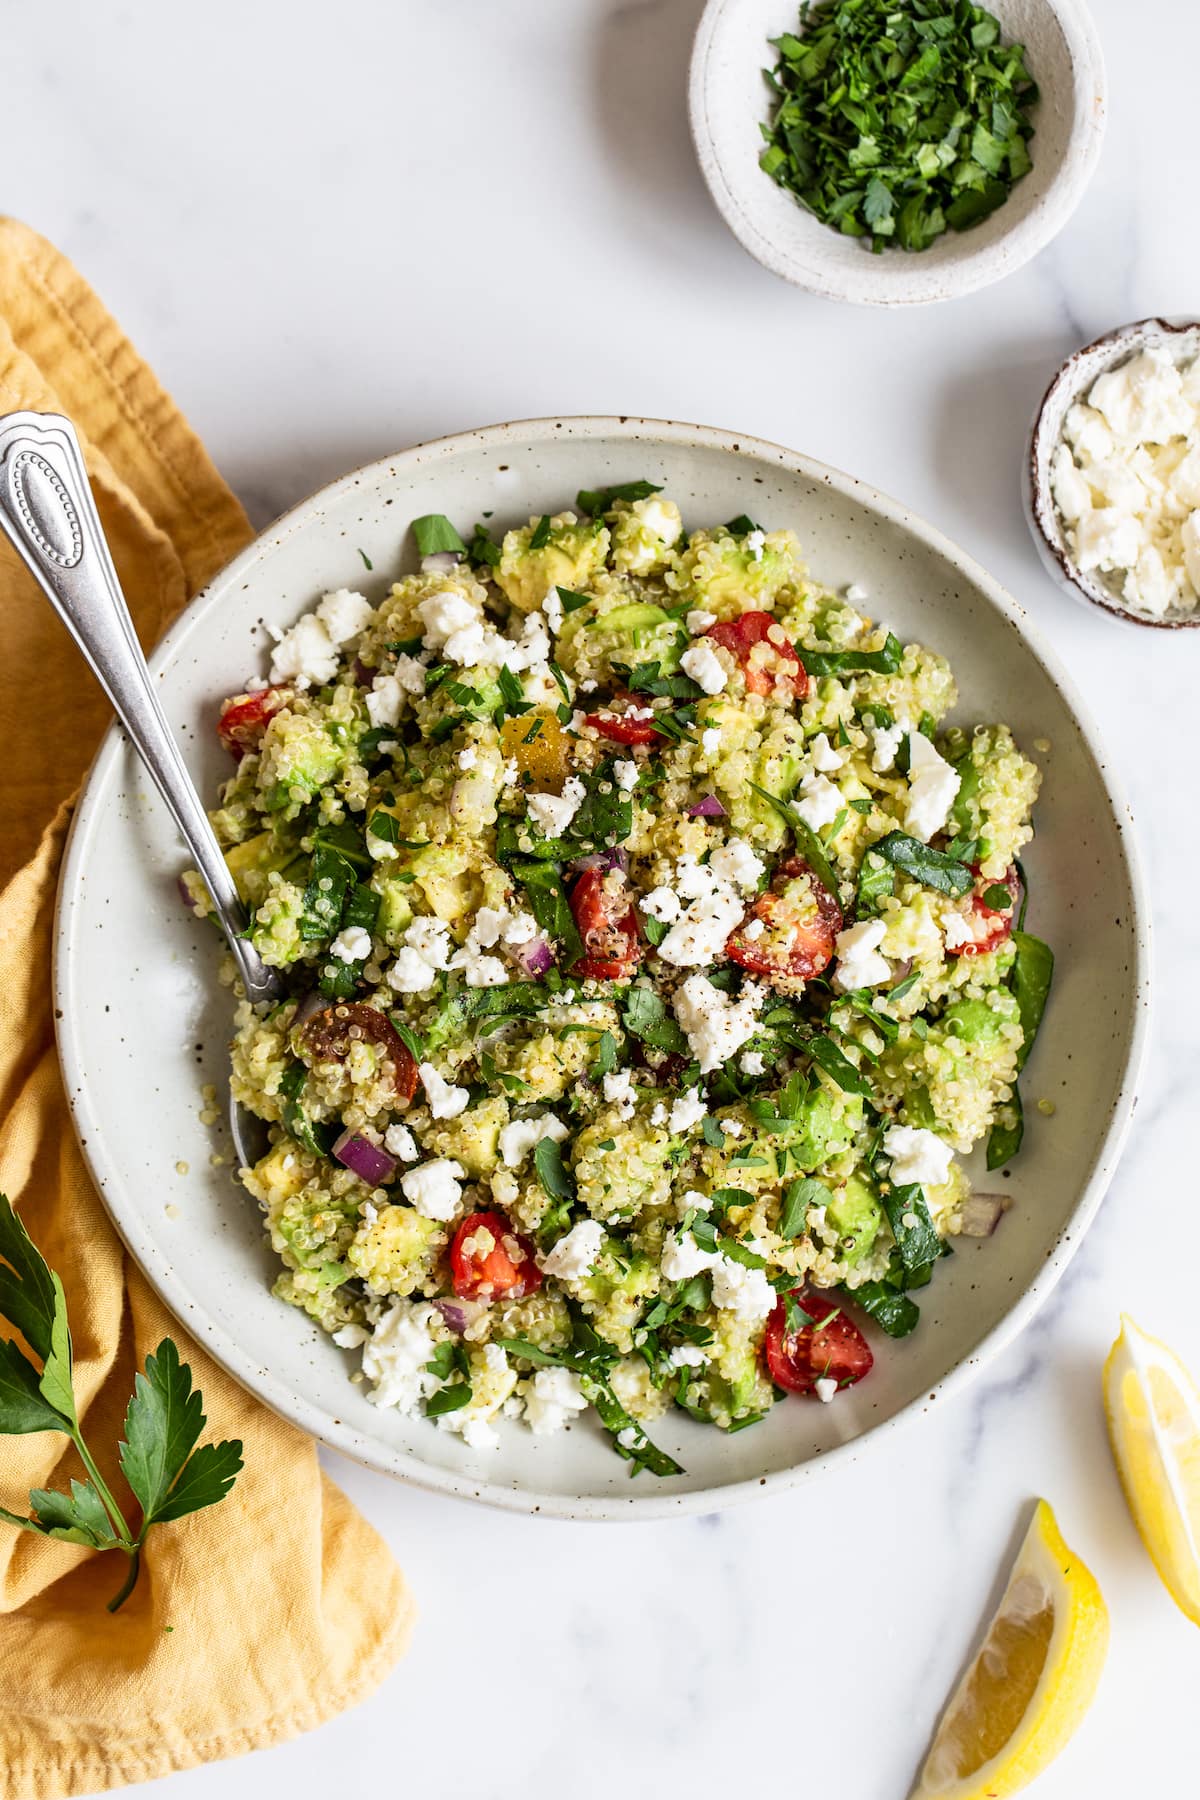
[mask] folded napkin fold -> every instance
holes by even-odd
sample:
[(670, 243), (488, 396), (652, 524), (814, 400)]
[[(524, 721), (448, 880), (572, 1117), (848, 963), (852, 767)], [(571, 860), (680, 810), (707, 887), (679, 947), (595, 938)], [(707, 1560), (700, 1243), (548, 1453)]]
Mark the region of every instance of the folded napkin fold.
[[(98, 1791), (258, 1748), (313, 1727), (367, 1695), (406, 1646), (414, 1610), (408, 1588), (382, 1540), (320, 1471), (313, 1443), (257, 1404), (185, 1336), (129, 1260), (93, 1189), (72, 1132), (54, 1047), (49, 972), (55, 886), (74, 791), (108, 721), (108, 707), (65, 631), (4, 540), (0, 545), (0, 717), (7, 723), (0, 795), (0, 1063), (0, 1181), (47, 1260), (63, 1275), (74, 1336), (77, 1399), (85, 1433), (110, 1484), (123, 1493), (113, 1457), (135, 1371), (164, 1335), (173, 1335), (203, 1392), (209, 1437), (243, 1439), (245, 1469), (221, 1506), (150, 1532), (140, 1584), (118, 1614), (104, 1610), (122, 1577), (124, 1558), (0, 1528), (0, 1800), (46, 1800)], [(74, 421), (133, 618), (145, 645), (252, 535), (246, 517), (181, 415), (77, 271), (47, 241), (16, 221), (0, 221), (0, 413), (21, 409), (62, 412)], [(30, 1486), (61, 1486), (82, 1472), (65, 1437), (0, 1437), (0, 1505), (24, 1513)]]

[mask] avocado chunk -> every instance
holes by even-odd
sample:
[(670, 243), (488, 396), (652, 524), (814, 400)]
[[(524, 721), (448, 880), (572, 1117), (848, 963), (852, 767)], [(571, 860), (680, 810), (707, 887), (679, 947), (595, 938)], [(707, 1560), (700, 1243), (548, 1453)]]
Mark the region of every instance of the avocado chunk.
[(842, 1240), (853, 1240), (844, 1247), (844, 1259), (851, 1264), (857, 1263), (873, 1246), (882, 1221), (882, 1209), (873, 1189), (867, 1181), (854, 1173), (833, 1191), (833, 1197), (826, 1209), (826, 1220), (833, 1225)]

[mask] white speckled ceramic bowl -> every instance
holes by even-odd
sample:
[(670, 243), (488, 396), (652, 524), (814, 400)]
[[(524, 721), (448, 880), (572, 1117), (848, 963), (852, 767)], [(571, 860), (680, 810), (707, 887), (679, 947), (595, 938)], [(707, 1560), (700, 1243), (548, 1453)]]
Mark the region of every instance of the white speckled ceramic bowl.
[(1162, 615), (1152, 614), (1126, 603), (1116, 586), (1081, 570), (1071, 555), (1051, 487), (1051, 466), (1069, 408), (1087, 395), (1097, 377), (1149, 347), (1165, 347), (1179, 363), (1192, 362), (1200, 353), (1200, 322), (1191, 319), (1154, 317), (1116, 328), (1073, 353), (1056, 373), (1035, 414), (1022, 479), (1022, 496), (1033, 541), (1051, 577), (1073, 598), (1127, 623), (1167, 630), (1200, 627), (1200, 609), (1188, 612), (1175, 608)]
[[(219, 701), (265, 665), (266, 622), (285, 628), (325, 590), (349, 583), (378, 599), (398, 572), (415, 565), (408, 521), (436, 509), (465, 525), (489, 511), (501, 527), (568, 504), (577, 490), (646, 476), (666, 484), (692, 526), (745, 513), (799, 532), (815, 572), (829, 584), (863, 583), (878, 616), (949, 655), (960, 681), (962, 720), (1008, 719), (1025, 745), (1048, 739), (1046, 790), (1030, 855), (1031, 927), (1055, 945), (1059, 969), (1045, 1025), (1024, 1079), (1031, 1115), (1026, 1147), (1003, 1185), (1014, 1205), (989, 1242), (962, 1241), (921, 1296), (922, 1326), (900, 1345), (877, 1339), (872, 1378), (827, 1406), (788, 1401), (755, 1428), (729, 1437), (676, 1413), (656, 1423), (654, 1434), (688, 1470), (665, 1482), (630, 1475), (591, 1420), (546, 1440), (506, 1421), (500, 1450), (483, 1456), (428, 1422), (374, 1409), (348, 1378), (356, 1360), (269, 1292), (276, 1270), (255, 1207), (211, 1154), (229, 1143), (200, 1122), (202, 1082), (225, 1088), (231, 997), (216, 981), (219, 940), (179, 904), (175, 882), (184, 857), (158, 798), (117, 732), (105, 741), (77, 811), (61, 887), (55, 980), (61, 1055), (76, 1126), (93, 1174), (132, 1253), (180, 1321), (252, 1392), (307, 1431), (375, 1468), (441, 1490), (520, 1510), (598, 1519), (701, 1509), (802, 1482), (828, 1463), (861, 1457), (884, 1428), (940, 1405), (1028, 1320), (1060, 1275), (1099, 1203), (1127, 1132), (1147, 1030), (1149, 921), (1125, 809), (1095, 730), (1020, 607), (977, 565), (903, 507), (846, 476), (777, 446), (691, 425), (587, 417), (512, 424), (438, 440), (344, 477), (271, 526), (189, 607), (152, 659), (166, 710), (203, 792), (229, 772), (213, 730)], [(1031, 1103), (1041, 1096), (1056, 1102), (1051, 1121)]]
[(1099, 157), (1106, 121), (1106, 79), (1100, 44), (1084, 0), (987, 0), (1009, 41), (1022, 41), (1041, 96), (1034, 118), (1033, 167), (994, 214), (970, 231), (945, 233), (928, 250), (914, 254), (891, 248), (878, 255), (818, 221), (759, 168), (762, 140), (758, 128), (770, 115), (770, 96), (762, 72), (777, 59), (769, 41), (798, 27), (798, 0), (709, 0), (701, 19), (692, 56), (689, 95), (691, 126), (701, 167), (719, 212), (745, 249), (768, 269), (814, 294), (861, 304), (910, 305), (949, 299), (984, 287), (1015, 271), (1053, 239), (1079, 203)]

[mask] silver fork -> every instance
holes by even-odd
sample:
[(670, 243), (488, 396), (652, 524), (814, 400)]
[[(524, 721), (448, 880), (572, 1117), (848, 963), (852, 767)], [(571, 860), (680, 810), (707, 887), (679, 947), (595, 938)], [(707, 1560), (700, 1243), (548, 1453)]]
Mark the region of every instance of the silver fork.
[[(79, 646), (166, 804), (208, 891), (250, 1001), (278, 1001), (285, 992), (279, 972), (265, 965), (244, 932), (248, 921), (218, 843), (160, 706), (128, 610), (96, 510), (78, 439), (70, 422), (60, 415), (19, 412), (0, 416), (0, 524)], [(264, 1132), (260, 1121), (231, 1101), (230, 1120), (235, 1149), (243, 1166), (260, 1155)]]

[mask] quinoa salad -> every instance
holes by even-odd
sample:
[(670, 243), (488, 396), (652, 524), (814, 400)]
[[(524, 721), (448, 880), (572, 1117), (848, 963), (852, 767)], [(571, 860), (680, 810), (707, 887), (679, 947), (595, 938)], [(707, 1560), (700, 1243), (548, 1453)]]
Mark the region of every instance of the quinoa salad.
[[(497, 535), (478, 524), (469, 540), (436, 513), (412, 525), (420, 566), (374, 602), (347, 587), (328, 593), (275, 643), (269, 671), (222, 705), (217, 730), (236, 763), (212, 816), (262, 959), (286, 973), (288, 1000), (239, 1008), (232, 1050), (233, 1097), (270, 1126), (270, 1149), (240, 1178), (259, 1205), (282, 1268), (274, 1289), (362, 1363), (352, 1374), (376, 1405), (425, 1416), (484, 1451), (506, 1417), (545, 1437), (591, 1409), (632, 1472), (679, 1473), (653, 1428), (672, 1406), (725, 1431), (751, 1426), (788, 1395), (821, 1403), (868, 1376), (881, 1346), (919, 1327), (921, 1290), (960, 1237), (989, 1235), (1005, 1203), (971, 1189), (960, 1157), (986, 1143), (989, 1169), (1015, 1155), (1023, 1132), (1018, 1080), (1051, 984), (1052, 953), (1026, 930), (1022, 852), (1041, 777), (1003, 722), (945, 723), (958, 698), (946, 658), (868, 618), (860, 590), (831, 591), (808, 575), (796, 536), (743, 519), (686, 531), (678, 507), (649, 480), (578, 495), (573, 508)], [(198, 876), (184, 878), (196, 911), (211, 910)]]

